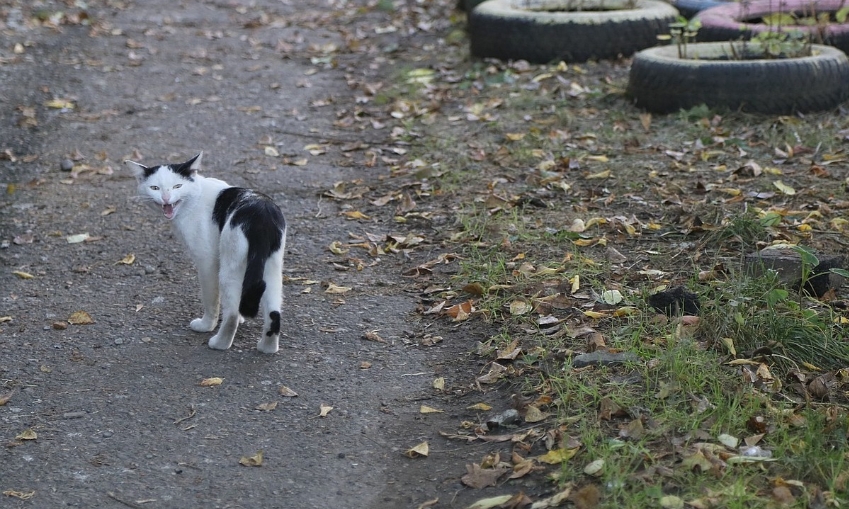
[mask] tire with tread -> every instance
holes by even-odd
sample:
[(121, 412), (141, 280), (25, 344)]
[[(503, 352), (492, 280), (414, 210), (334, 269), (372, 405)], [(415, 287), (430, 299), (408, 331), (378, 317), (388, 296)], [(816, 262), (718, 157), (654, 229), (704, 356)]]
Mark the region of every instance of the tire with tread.
[[(569, 0), (545, 0), (535, 2), (531, 8), (526, 0), (486, 0), (475, 7), (469, 15), (468, 26), (472, 54), (477, 57), (507, 60), (526, 60), (533, 63), (547, 63), (555, 61), (582, 62), (592, 59), (614, 59), (656, 45), (658, 35), (668, 33), (668, 24), (677, 18), (677, 10), (668, 3), (658, 0), (584, 0), (581, 5), (586, 9), (597, 3), (599, 9), (603, 6), (606, 10), (567, 11)], [(610, 10), (618, 3), (621, 8)]]
[[(729, 43), (695, 43), (688, 45), (689, 59), (679, 59), (677, 46), (654, 47), (637, 53), (633, 60), (626, 93), (639, 108), (658, 113), (668, 113), (704, 104), (710, 107), (768, 114), (786, 114), (832, 109), (849, 98), (849, 57), (834, 47), (816, 45), (812, 47), (813, 56), (782, 59), (761, 59), (739, 60), (729, 59), (731, 51)], [(746, 47), (750, 53), (757, 51), (759, 45), (751, 41)], [(739, 56), (745, 50), (739, 42), (736, 51)]]
[[(834, 13), (847, 5), (845, 0), (781, 0), (779, 7), (773, 0), (753, 0), (746, 2), (728, 2), (722, 5), (704, 10), (694, 17), (702, 23), (695, 39), (704, 42), (729, 41), (742, 39), (747, 40), (759, 33), (777, 29), (776, 27), (758, 21), (764, 16), (778, 11), (799, 16), (811, 16), (824, 13)], [(812, 36), (812, 42), (836, 47), (849, 54), (849, 24), (832, 22), (824, 25), (786, 25), (781, 27), (782, 32), (799, 31)]]

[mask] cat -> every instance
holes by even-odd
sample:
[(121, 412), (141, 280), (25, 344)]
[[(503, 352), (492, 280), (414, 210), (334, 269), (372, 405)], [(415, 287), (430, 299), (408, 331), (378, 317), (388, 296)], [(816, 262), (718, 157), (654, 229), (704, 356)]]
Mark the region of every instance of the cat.
[(189, 327), (196, 332), (209, 332), (215, 329), (218, 321), (220, 304), (224, 311), (220, 329), (208, 342), (210, 349), (225, 350), (230, 347), (239, 324), (247, 317), (255, 317), (262, 308), (263, 334), (256, 347), (262, 353), (275, 353), (279, 350), (280, 312), (282, 300), (282, 269), (287, 229), (287, 225), (281, 210), (270, 197), (249, 189), (231, 186), (220, 180), (199, 175), (202, 152), (184, 163), (147, 166), (130, 160), (125, 161), (137, 179), (139, 196), (171, 221), (176, 236), (181, 239), (198, 269), (204, 316), (191, 321)]

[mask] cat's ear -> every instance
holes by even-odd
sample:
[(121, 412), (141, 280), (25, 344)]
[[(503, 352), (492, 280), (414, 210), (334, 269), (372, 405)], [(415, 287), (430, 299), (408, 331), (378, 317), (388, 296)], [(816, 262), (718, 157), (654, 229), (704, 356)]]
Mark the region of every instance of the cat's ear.
[(174, 169), (175, 172), (187, 178), (191, 178), (199, 171), (201, 167), (201, 163), (203, 152), (197, 153), (197, 155), (185, 162), (175, 166)]
[(137, 180), (140, 182), (146, 179), (150, 174), (150, 168), (147, 167), (139, 163), (129, 160), (125, 160), (124, 164), (128, 166), (133, 173)]

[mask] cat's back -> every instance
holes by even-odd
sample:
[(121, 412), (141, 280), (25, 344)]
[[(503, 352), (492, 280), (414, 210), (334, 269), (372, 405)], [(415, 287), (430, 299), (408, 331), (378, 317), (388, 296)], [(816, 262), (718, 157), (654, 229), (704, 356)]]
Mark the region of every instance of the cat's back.
[(238, 226), (242, 228), (268, 230), (286, 230), (286, 225), (282, 212), (273, 199), (262, 193), (247, 188), (228, 186), (219, 190), (212, 212), (213, 221), (217, 224), (220, 231), (228, 223), (234, 227)]

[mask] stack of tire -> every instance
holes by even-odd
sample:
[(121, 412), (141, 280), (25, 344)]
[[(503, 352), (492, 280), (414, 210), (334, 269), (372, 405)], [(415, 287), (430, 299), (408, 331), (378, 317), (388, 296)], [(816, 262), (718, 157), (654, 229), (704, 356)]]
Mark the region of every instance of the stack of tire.
[(727, 2), (700, 12), (695, 17), (701, 24), (697, 34), (698, 44), (688, 44), (686, 58), (682, 58), (676, 45), (652, 48), (637, 53), (632, 62), (627, 93), (637, 106), (650, 111), (662, 113), (673, 112), (703, 104), (709, 107), (769, 114), (788, 114), (832, 109), (849, 98), (849, 60), (844, 52), (849, 50), (849, 24), (832, 21), (823, 26), (796, 25), (782, 27), (783, 31), (797, 30), (810, 35), (812, 40), (826, 45), (813, 44), (810, 56), (785, 58), (747, 58), (746, 53), (762, 55), (761, 46), (756, 42), (738, 42), (733, 45), (728, 41), (748, 40), (758, 33), (777, 29), (760, 21), (763, 17), (778, 11), (808, 18), (819, 13), (834, 13), (844, 6), (845, 0), (782, 0), (779, 7), (773, 0), (753, 0), (746, 2)]
[(525, 60), (532, 63), (569, 62), (582, 62), (593, 59), (613, 59), (630, 56), (636, 51), (656, 45), (658, 35), (668, 33), (668, 24), (678, 17), (677, 9), (662, 0), (486, 0), (472, 9), (467, 20), (472, 54), (477, 57), (507, 60)]

